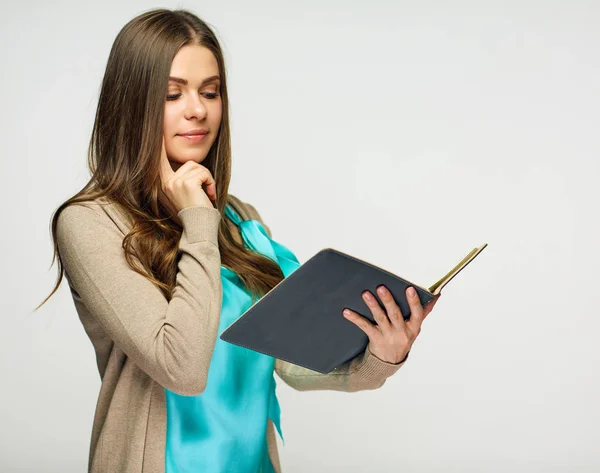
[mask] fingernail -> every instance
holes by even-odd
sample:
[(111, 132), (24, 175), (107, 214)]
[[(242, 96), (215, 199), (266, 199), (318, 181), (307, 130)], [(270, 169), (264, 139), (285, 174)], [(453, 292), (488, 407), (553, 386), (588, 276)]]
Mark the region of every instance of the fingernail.
[(413, 297), (416, 296), (416, 292), (414, 288), (412, 287), (411, 286), (408, 290), (408, 292), (409, 296)]

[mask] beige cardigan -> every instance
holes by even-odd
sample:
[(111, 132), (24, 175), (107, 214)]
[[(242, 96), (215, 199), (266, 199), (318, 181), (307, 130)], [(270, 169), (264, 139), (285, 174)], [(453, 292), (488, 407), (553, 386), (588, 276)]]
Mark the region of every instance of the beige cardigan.
[[(165, 388), (183, 395), (197, 395), (203, 391), (218, 329), (222, 297), (220, 274), (221, 263), (217, 235), (221, 215), (217, 209), (198, 206), (184, 209), (177, 214), (184, 228), (179, 245), (180, 257), (173, 299), (168, 302), (159, 289), (143, 276), (131, 269), (125, 259), (121, 242), (131, 226), (115, 204), (103, 199), (72, 205), (62, 211), (57, 223), (57, 243), (77, 313), (94, 347), (98, 369), (102, 381), (93, 422), (88, 473), (165, 473), (166, 414)], [(296, 390), (333, 390), (349, 392), (378, 388), (403, 364), (390, 364), (378, 359), (367, 349), (364, 353), (326, 375), (276, 359), (275, 371), (282, 380)], [(260, 220), (270, 236), (270, 230), (253, 206), (229, 194), (228, 200), (243, 218)], [(268, 420), (267, 436), (270, 457), (276, 472), (281, 472), (273, 422)], [(237, 227), (227, 219), (237, 241), (242, 241)]]

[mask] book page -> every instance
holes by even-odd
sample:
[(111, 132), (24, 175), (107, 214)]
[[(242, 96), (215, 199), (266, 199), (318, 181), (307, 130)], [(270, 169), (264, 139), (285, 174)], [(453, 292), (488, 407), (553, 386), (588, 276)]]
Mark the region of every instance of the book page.
[(440, 293), (442, 288), (455, 276), (475, 258), (487, 245), (487, 243), (485, 243), (478, 248), (475, 248), (462, 260), (450, 271), (439, 280), (431, 286), (428, 289), (431, 294), (436, 295)]

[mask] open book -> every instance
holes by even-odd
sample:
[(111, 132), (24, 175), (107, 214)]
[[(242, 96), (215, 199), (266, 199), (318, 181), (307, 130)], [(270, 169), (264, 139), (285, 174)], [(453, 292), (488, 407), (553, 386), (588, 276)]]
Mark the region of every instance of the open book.
[(362, 293), (367, 289), (377, 298), (376, 288), (384, 284), (392, 294), (406, 321), (410, 318), (410, 308), (404, 291), (410, 286), (415, 288), (423, 306), (432, 301), (450, 281), (487, 247), (486, 243), (479, 247), (475, 248), (444, 276), (427, 289), (360, 259), (331, 248), (321, 250), (290, 274), (260, 299), (222, 332), (220, 339), (322, 373), (327, 373), (364, 351), (368, 342), (367, 335), (354, 324), (342, 316), (343, 309), (348, 307), (376, 324), (370, 310), (362, 298)]

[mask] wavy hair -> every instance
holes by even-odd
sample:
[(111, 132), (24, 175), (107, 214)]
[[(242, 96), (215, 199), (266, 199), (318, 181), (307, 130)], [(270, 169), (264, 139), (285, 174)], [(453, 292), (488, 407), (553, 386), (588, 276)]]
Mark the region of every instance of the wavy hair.
[(59, 288), (65, 272), (56, 239), (57, 221), (61, 211), (69, 205), (104, 198), (116, 204), (132, 223), (131, 231), (124, 237), (122, 245), (126, 259), (131, 268), (149, 279), (170, 301), (176, 280), (179, 242), (183, 229), (178, 218), (172, 216), (161, 192), (159, 172), (164, 110), (171, 64), (179, 49), (187, 45), (200, 45), (209, 49), (217, 60), (221, 80), (222, 118), (218, 134), (202, 165), (209, 169), (216, 181), (217, 195), (215, 206), (222, 216), (218, 231), (218, 243), (222, 264), (235, 272), (255, 298), (262, 296), (282, 280), (284, 276), (278, 264), (271, 259), (247, 249), (235, 240), (224, 216), (231, 174), (231, 156), (229, 110), (224, 58), (216, 36), (207, 23), (187, 10), (154, 9), (140, 14), (125, 25), (118, 34), (111, 49), (104, 74), (88, 151), (88, 162), (91, 178), (83, 188), (56, 209), (51, 219), (51, 232), (54, 250), (51, 266), (58, 257), (58, 277), (54, 289), (35, 310), (42, 306)]

